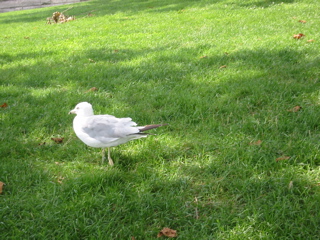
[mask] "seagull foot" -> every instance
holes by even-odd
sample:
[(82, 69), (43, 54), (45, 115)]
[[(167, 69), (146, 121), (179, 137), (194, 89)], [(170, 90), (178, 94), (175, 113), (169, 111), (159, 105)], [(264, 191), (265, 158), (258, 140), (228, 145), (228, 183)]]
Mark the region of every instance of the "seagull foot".
[(112, 159), (110, 158), (108, 158), (109, 162), (109, 165), (112, 166), (114, 165), (114, 163)]

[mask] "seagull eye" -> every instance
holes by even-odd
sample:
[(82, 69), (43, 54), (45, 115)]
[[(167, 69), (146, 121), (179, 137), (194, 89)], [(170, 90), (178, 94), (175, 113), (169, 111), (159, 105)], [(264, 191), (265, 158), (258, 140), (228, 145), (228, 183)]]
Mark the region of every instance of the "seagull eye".
[(79, 109), (79, 107), (76, 107), (76, 109)]

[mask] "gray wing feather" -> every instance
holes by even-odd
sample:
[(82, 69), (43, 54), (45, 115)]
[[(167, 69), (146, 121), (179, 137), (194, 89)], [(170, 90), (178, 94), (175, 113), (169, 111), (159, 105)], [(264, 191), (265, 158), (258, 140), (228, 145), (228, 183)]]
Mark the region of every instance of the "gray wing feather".
[(134, 126), (138, 125), (134, 122), (133, 122), (131, 118), (117, 118), (111, 115), (95, 115), (86, 119), (88, 120), (83, 124), (83, 131), (87, 133), (91, 137), (96, 139), (102, 142), (106, 143), (118, 140), (118, 139), (123, 138), (131, 134), (139, 133), (139, 128)]

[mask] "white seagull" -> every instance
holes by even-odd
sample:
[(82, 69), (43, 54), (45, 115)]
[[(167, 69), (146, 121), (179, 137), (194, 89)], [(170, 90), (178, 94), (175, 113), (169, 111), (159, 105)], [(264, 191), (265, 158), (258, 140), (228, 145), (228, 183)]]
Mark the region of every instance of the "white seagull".
[(148, 133), (143, 133), (145, 131), (162, 126), (167, 124), (158, 124), (142, 126), (138, 126), (131, 118), (117, 118), (111, 115), (94, 115), (92, 105), (87, 102), (82, 102), (77, 104), (75, 108), (68, 113), (71, 114), (77, 114), (73, 121), (73, 128), (78, 138), (88, 146), (98, 148), (102, 148), (102, 164), (104, 163), (105, 157), (105, 148), (108, 148), (108, 160), (110, 165), (114, 165), (112, 158), (110, 156), (110, 148), (127, 142), (131, 140), (137, 139), (148, 136)]

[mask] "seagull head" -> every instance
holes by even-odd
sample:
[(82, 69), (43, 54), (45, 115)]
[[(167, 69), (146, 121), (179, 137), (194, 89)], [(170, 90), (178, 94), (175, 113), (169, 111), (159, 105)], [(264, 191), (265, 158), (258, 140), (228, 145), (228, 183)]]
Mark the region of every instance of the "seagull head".
[(93, 109), (91, 104), (87, 102), (82, 102), (78, 104), (77, 104), (74, 109), (69, 112), (69, 114), (76, 114), (77, 116), (81, 116), (85, 117), (88, 116), (92, 116), (93, 114)]

